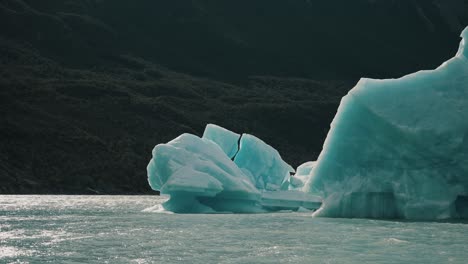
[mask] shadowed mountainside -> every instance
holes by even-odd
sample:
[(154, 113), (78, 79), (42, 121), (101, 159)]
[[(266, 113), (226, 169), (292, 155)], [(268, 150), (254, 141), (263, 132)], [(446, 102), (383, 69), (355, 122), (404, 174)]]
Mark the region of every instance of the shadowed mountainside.
[(305, 79), (279, 79), (268, 77), (251, 77), (244, 87), (177, 73), (147, 62), (130, 57), (122, 57), (120, 63), (110, 68), (97, 68), (90, 70), (64, 68), (55, 63), (25, 49), (1, 46), (2, 58), (14, 58), (14, 65), (3, 68), (0, 84), (1, 106), (0, 144), (2, 151), (0, 158), (0, 170), (3, 184), (0, 188), (4, 192), (39, 192), (78, 193), (95, 191), (109, 193), (136, 193), (148, 191), (145, 168), (150, 157), (152, 147), (157, 143), (168, 141), (184, 132), (200, 134), (208, 122), (216, 123), (238, 131), (254, 133), (284, 152), (287, 158), (298, 163), (317, 156), (330, 121), (341, 97), (352, 84), (344, 82), (318, 82)]
[(395, 77), (420, 69), (433, 68), (454, 54), (458, 45), (459, 27), (467, 23), (466, 16), (457, 6), (466, 6), (464, 1), (364, 1), (272, 1), (260, 0), (230, 3), (223, 1), (143, 1), (131, 2), (122, 0), (54, 1), (0, 0), (0, 181), (0, 193), (149, 193), (145, 168), (155, 144), (165, 142), (185, 132), (201, 134), (206, 123), (215, 123), (238, 132), (252, 133), (278, 149), (284, 158), (294, 166), (317, 157), (340, 100), (360, 76), (381, 77)]

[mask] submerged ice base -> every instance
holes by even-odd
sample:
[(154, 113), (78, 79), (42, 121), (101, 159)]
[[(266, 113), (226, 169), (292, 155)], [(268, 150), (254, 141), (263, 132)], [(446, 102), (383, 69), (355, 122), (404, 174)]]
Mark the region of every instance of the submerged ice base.
[(363, 217), (386, 218), (423, 219), (467, 218), (468, 188), (468, 58), (468, 27), (462, 34), (463, 39), (458, 54), (435, 70), (418, 72), (399, 79), (381, 80), (362, 79), (342, 100), (315, 168), (311, 172), (310, 179), (306, 185), (307, 190), (324, 197), (324, 205), (316, 215), (332, 217)]
[(178, 213), (258, 213), (282, 210), (296, 210), (303, 208), (314, 210), (320, 207), (322, 201), (319, 197), (299, 191), (299, 188), (288, 190), (290, 179), (294, 169), (284, 161), (276, 150), (261, 140), (249, 134), (238, 134), (215, 125), (208, 124), (202, 138), (189, 134), (184, 134), (166, 144), (159, 144), (152, 150), (153, 157), (147, 167), (149, 183), (152, 189), (160, 191), (164, 195), (169, 195), (170, 199), (163, 205), (166, 210)]

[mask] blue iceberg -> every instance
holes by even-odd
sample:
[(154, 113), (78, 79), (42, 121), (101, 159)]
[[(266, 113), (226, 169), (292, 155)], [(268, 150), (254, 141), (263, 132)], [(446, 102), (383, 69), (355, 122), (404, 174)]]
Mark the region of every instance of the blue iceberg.
[(311, 172), (305, 188), (309, 192), (322, 196), (324, 200), (323, 206), (315, 215), (331, 217), (369, 217), (374, 218), (437, 219), (467, 218), (468, 198), (468, 47), (468, 28), (462, 32), (462, 41), (457, 55), (434, 70), (417, 72), (398, 79), (382, 80), (362, 79), (342, 100), (316, 165)]
[(434, 70), (417, 72), (398, 79), (382, 80), (362, 79), (342, 100), (318, 160), (302, 164), (296, 171), (282, 159), (278, 151), (254, 136), (247, 134), (239, 134), (212, 124), (207, 126), (202, 138), (194, 135), (184, 134), (166, 144), (157, 145), (153, 151), (153, 157), (148, 166), (148, 178), (151, 188), (171, 197), (163, 206), (167, 210), (180, 213), (253, 213), (283, 210), (319, 209), (314, 215), (330, 217), (389, 218), (437, 220), (445, 219), (468, 218), (468, 46), (465, 42), (468, 38), (468, 28), (463, 31), (459, 50), (456, 56)]
[(184, 134), (165, 144), (160, 144), (155, 147), (152, 152), (153, 157), (147, 167), (149, 183), (152, 189), (160, 191), (161, 194), (170, 196), (169, 200), (163, 204), (164, 209), (178, 213), (258, 213), (282, 210), (296, 210), (303, 208), (313, 210), (320, 207), (322, 201), (319, 197), (296, 190), (287, 190), (290, 174), (295, 171), (290, 165), (283, 161), (279, 153), (273, 148), (254, 136), (247, 134), (238, 134), (215, 125), (208, 124), (202, 138), (189, 134)]
[[(149, 183), (152, 189), (157, 190), (164, 194), (169, 194), (172, 198), (163, 206), (170, 211), (184, 213), (221, 211), (228, 210), (224, 206), (228, 204), (234, 204), (236, 212), (249, 212), (257, 210), (255, 204), (260, 198), (261, 194), (244, 175), (242, 171), (225, 155), (221, 148), (212, 141), (189, 134), (184, 134), (166, 144), (159, 144), (153, 150), (153, 157), (147, 167)], [(203, 201), (198, 197), (203, 197)]]

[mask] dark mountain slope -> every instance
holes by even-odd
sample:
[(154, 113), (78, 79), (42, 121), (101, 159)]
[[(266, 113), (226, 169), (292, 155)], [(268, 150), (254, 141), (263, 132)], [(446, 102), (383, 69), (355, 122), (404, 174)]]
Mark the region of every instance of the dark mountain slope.
[(1, 30), (8, 37), (31, 43), (43, 53), (69, 65), (88, 67), (116, 55), (129, 54), (170, 67), (175, 70), (221, 79), (242, 80), (251, 75), (295, 76), (316, 79), (355, 79), (363, 76), (378, 77), (394, 77), (423, 68), (433, 68), (453, 54), (457, 46), (460, 27), (468, 23), (467, 11), (459, 15), (462, 5), (448, 5), (456, 0), (445, 1), (443, 5), (437, 1), (417, 0), (410, 1), (404, 0), (370, 1), (366, 0), (334, 0), (330, 1), (308, 0), (285, 1), (281, 0), (230, 1), (198, 0), (157, 1), (151, 0), (130, 1), (122, 0), (65, 0), (1, 0), (0, 4)]
[(0, 115), (2, 119), (0, 126), (0, 176), (2, 193), (85, 193), (89, 192), (110, 193), (139, 193), (148, 191), (145, 168), (154, 144), (168, 141), (184, 132), (200, 134), (207, 123), (213, 122), (238, 131), (255, 133), (280, 150), (288, 159), (296, 164), (318, 155), (326, 130), (341, 97), (352, 84), (341, 82), (319, 82), (303, 79), (279, 79), (268, 77), (251, 77), (246, 86), (238, 86), (177, 73), (142, 60), (130, 57), (121, 57), (112, 68), (101, 67), (90, 70), (64, 68), (55, 62), (42, 57), (32, 49), (3, 40), (0, 49), (2, 57), (0, 87)]
[(145, 168), (154, 145), (171, 139), (185, 132), (201, 134), (206, 123), (216, 123), (236, 131), (255, 134), (278, 149), (285, 159), (294, 165), (317, 157), (340, 99), (353, 85), (359, 76), (394, 77), (419, 69), (432, 68), (454, 54), (459, 41), (458, 34), (454, 29), (466, 22), (464, 14), (458, 8), (456, 19), (449, 21), (438, 5), (427, 1), (339, 1), (268, 1), (260, 0), (240, 2), (218, 1), (153, 1), (95, 0), (43, 1), (0, 0), (0, 183), (0, 193), (144, 193), (149, 191)]

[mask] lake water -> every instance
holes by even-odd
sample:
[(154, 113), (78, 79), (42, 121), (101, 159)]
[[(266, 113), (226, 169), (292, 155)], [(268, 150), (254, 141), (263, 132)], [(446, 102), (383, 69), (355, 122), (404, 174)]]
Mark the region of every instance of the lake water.
[(454, 223), (407, 222), (354, 219), (337, 219), (313, 218), (310, 213), (285, 213), (246, 215), (182, 215), (162, 213), (153, 208), (165, 200), (156, 196), (8, 196), (0, 196), (0, 263), (289, 263), (468, 263), (468, 224)]

